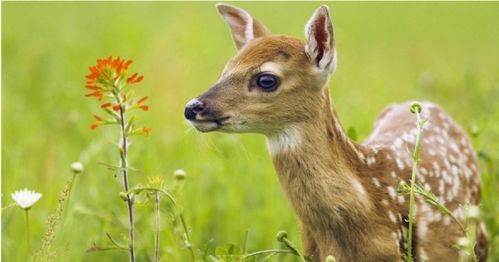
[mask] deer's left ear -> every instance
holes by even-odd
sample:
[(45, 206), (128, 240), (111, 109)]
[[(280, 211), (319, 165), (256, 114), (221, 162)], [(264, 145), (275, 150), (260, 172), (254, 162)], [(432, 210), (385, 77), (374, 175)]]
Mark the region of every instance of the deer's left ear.
[(337, 59), (333, 27), (329, 13), (328, 7), (324, 5), (317, 9), (305, 26), (305, 30), (306, 44), (305, 51), (310, 60), (321, 70), (329, 74), (335, 71)]
[(270, 31), (262, 24), (256, 20), (246, 11), (240, 8), (228, 5), (220, 4), (216, 4), (218, 12), (222, 15), (229, 26), (235, 43), (237, 48), (240, 49), (249, 42), (254, 39), (265, 35), (270, 34)]

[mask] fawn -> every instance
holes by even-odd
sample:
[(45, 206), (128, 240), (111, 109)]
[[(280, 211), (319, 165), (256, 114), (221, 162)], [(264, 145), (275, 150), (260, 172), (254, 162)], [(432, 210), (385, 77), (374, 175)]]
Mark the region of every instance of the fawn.
[[(243, 9), (227, 5), (217, 4), (217, 9), (229, 25), (238, 53), (226, 65), (218, 82), (202, 95), (188, 102), (184, 116), (201, 132), (217, 131), (240, 133), (251, 132), (265, 135), (270, 153), (281, 184), (301, 222), (305, 253), (315, 261), (324, 261), (325, 256), (332, 255), (339, 261), (401, 261), (407, 249), (412, 248), (416, 261), (457, 261), (459, 255), (454, 245), (463, 234), (458, 225), (420, 199), (416, 197), (416, 223), (413, 229), (414, 240), (412, 247), (406, 246), (408, 207), (408, 196), (397, 195), (396, 190), (400, 180), (409, 181), (416, 130), (415, 118), (409, 111), (409, 103), (391, 105), (383, 112), (375, 123), (373, 132), (364, 143), (358, 144), (349, 139), (342, 128), (329, 96), (328, 81), (337, 64), (337, 58), (333, 28), (327, 5), (318, 8), (305, 26), (305, 42), (289, 36), (275, 35)], [(422, 114), (427, 119), (421, 151), (421, 162), (418, 168), (417, 181), (427, 189), (432, 191), (460, 220), (464, 220), (463, 204), (479, 205), (480, 196), (480, 179), (477, 159), (466, 133), (437, 105), (425, 101)], [(485, 260), (488, 252), (486, 235), (482, 222), (477, 231), (476, 253), (481, 260)]]

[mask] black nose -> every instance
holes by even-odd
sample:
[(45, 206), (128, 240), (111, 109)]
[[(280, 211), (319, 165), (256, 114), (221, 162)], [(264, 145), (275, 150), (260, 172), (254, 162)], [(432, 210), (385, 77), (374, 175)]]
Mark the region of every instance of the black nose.
[(195, 119), (197, 114), (199, 114), (204, 111), (205, 108), (204, 103), (196, 99), (194, 99), (187, 103), (184, 113), (185, 118), (189, 120), (193, 120)]

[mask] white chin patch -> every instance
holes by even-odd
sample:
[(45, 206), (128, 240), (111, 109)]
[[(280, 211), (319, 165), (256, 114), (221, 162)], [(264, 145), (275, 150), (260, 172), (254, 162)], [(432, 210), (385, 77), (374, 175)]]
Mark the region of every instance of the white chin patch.
[(190, 122), (198, 131), (203, 132), (208, 132), (213, 131), (219, 128), (219, 124), (215, 123), (217, 122), (205, 121), (198, 121), (195, 120)]
[(300, 145), (301, 141), (301, 137), (300, 133), (298, 129), (294, 127), (290, 127), (276, 134), (270, 135), (267, 138), (267, 143), (270, 154), (274, 155), (291, 151), (296, 149)]

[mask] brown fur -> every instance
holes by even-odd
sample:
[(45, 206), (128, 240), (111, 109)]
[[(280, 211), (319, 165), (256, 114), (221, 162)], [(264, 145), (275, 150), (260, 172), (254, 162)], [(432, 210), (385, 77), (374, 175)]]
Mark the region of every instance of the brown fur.
[[(407, 196), (397, 196), (395, 192), (400, 180), (409, 181), (412, 163), (411, 153), (414, 149), (416, 120), (409, 110), (410, 103), (394, 105), (385, 110), (377, 121), (372, 135), (362, 144), (357, 144), (348, 138), (342, 128), (330, 100), (328, 86), (329, 74), (317, 69), (318, 61), (305, 52), (305, 42), (292, 37), (269, 35), (265, 32), (249, 42), (237, 44), (241, 49), (235, 57), (228, 62), (220, 79), (212, 88), (198, 98), (207, 108), (196, 117), (195, 123), (200, 131), (208, 130), (198, 127), (206, 122), (213, 121), (219, 124), (207, 131), (216, 130), (227, 132), (252, 132), (266, 135), (275, 168), (282, 186), (302, 224), (302, 236), (306, 254), (312, 256), (314, 261), (323, 261), (327, 255), (334, 255), (338, 261), (400, 261), (409, 248), (413, 249), (416, 261), (457, 261), (458, 253), (454, 246), (458, 238), (464, 236), (458, 226), (418, 198), (416, 223), (414, 227), (414, 242), (412, 247), (405, 246), (407, 229), (408, 205)], [(466, 134), (442, 109), (430, 103), (423, 103), (423, 116), (429, 120), (425, 128), (417, 179), (422, 185), (433, 192), (460, 220), (464, 220), (463, 204), (479, 205), (480, 181), (477, 159)], [(256, 86), (253, 79), (269, 61), (282, 81), (279, 88), (272, 92), (264, 92)], [(476, 249), (482, 261), (487, 258), (487, 240), (485, 231), (480, 227), (477, 233), (478, 241)], [(317, 16), (322, 20), (327, 12), (323, 11)], [(327, 52), (331, 52), (335, 46), (326, 47)], [(324, 19), (315, 27), (323, 27)]]

